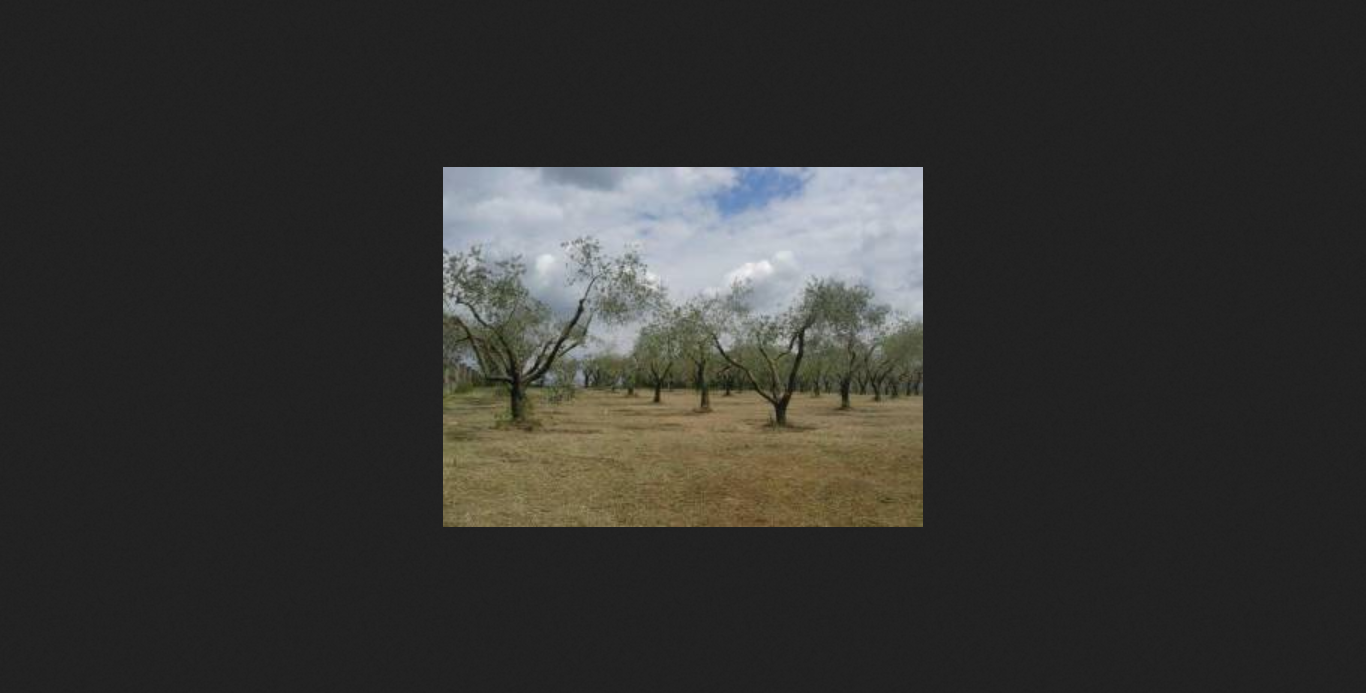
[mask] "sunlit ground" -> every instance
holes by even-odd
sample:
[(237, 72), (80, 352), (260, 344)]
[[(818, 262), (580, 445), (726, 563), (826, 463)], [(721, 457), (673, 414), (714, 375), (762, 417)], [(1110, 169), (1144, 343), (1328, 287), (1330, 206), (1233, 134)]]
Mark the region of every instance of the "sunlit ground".
[(794, 430), (766, 428), (773, 409), (752, 391), (728, 397), (712, 393), (713, 414), (694, 414), (699, 399), (693, 390), (664, 391), (662, 405), (651, 404), (652, 391), (638, 390), (636, 399), (602, 391), (580, 391), (575, 400), (554, 406), (544, 401), (544, 391), (533, 390), (534, 416), (543, 426), (533, 431), (495, 429), (496, 416), (506, 413), (507, 401), (491, 388), (453, 397), (443, 413), (443, 525), (459, 526), (923, 526), (923, 397), (909, 397), (873, 403), (872, 396), (853, 396), (853, 411), (838, 412), (839, 395), (795, 394), (787, 416)]

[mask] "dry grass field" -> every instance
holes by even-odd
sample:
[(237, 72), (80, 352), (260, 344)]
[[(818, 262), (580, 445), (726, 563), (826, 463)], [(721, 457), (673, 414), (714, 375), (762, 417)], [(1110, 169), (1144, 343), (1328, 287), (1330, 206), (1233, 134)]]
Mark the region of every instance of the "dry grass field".
[(496, 428), (496, 415), (506, 412), (507, 402), (490, 388), (454, 397), (443, 413), (443, 525), (448, 526), (923, 526), (923, 397), (872, 402), (872, 396), (853, 396), (853, 411), (838, 412), (839, 395), (795, 394), (788, 415), (794, 431), (765, 427), (773, 409), (752, 391), (728, 397), (713, 393), (713, 413), (694, 414), (697, 398), (691, 389), (663, 393), (663, 404), (651, 404), (651, 391), (638, 390), (635, 399), (608, 392), (580, 391), (574, 401), (555, 405), (545, 402), (542, 390), (531, 392), (540, 429), (532, 431)]

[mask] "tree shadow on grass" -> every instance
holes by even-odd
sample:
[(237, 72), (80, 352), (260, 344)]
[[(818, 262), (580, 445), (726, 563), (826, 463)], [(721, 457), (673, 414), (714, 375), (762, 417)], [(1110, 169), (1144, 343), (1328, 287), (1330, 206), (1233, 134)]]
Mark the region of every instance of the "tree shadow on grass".
[(764, 432), (781, 433), (789, 432), (794, 433), (804, 432), (814, 430), (818, 430), (819, 427), (802, 425), (790, 423), (785, 426), (778, 426), (774, 423), (770, 421), (759, 426), (759, 429)]
[(530, 432), (543, 429), (544, 426), (542, 421), (538, 419), (529, 419), (522, 421), (518, 421), (500, 418), (494, 423), (494, 428), (498, 430), (517, 430)]

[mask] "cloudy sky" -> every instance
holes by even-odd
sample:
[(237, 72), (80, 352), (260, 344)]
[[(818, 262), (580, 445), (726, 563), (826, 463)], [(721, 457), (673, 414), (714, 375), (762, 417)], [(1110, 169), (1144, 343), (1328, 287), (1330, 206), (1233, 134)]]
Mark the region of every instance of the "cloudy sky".
[[(580, 235), (595, 235), (613, 253), (633, 242), (675, 300), (728, 285), (735, 277), (752, 279), (761, 308), (780, 308), (810, 276), (833, 276), (870, 283), (881, 300), (910, 315), (923, 315), (923, 169), (918, 168), (704, 167), (443, 167), (443, 246), (453, 251), (481, 243), (492, 256), (522, 254), (529, 268), (528, 284), (534, 293), (558, 310), (568, 309), (575, 297), (563, 284), (566, 273), (561, 243)], [(623, 348), (620, 334), (608, 339)]]

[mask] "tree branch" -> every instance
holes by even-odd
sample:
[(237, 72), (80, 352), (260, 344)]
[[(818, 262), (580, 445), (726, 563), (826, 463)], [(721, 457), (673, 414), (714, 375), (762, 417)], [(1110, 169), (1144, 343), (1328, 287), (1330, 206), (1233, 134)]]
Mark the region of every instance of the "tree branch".
[(515, 353), (506, 340), (500, 329), (491, 325), (482, 318), (474, 306), (458, 298), (457, 297), (456, 302), (467, 307), (478, 322), (484, 327), (493, 333), (502, 345), (505, 351), (504, 355), (506, 359), (508, 368), (507, 373), (510, 375), (519, 371), (520, 364), (516, 363)]
[(797, 355), (790, 372), (787, 388), (785, 395), (790, 397), (791, 393), (795, 390), (798, 370), (804, 355), (804, 335), (809, 325), (802, 327), (796, 335), (797, 349), (798, 347)]
[[(577, 309), (570, 322), (566, 324), (547, 359), (540, 367), (533, 370), (532, 379), (543, 375), (553, 363), (554, 359), (557, 358), (559, 349), (567, 339), (573, 328), (584, 313), (585, 305), (587, 298), (587, 291), (584, 296), (578, 303)], [(589, 287), (591, 290), (592, 281)], [(593, 281), (597, 281), (595, 277)]]
[(777, 387), (780, 379), (775, 365), (773, 359), (769, 357), (761, 342), (756, 345), (760, 352), (764, 357), (769, 368), (771, 379), (770, 389), (775, 397), (777, 396)]
[(487, 340), (475, 337), (469, 327), (458, 316), (452, 315), (452, 319), (465, 333), (471, 345), (484, 377), (491, 380), (501, 379), (510, 382), (510, 380), (493, 375), (493, 370), (488, 366), (495, 361), (489, 353), (489, 347)]
[(732, 366), (745, 373), (755, 390), (763, 397), (772, 404), (776, 404), (775, 400), (763, 391), (762, 387), (758, 383), (752, 372), (746, 367), (737, 362), (728, 355), (720, 343), (717, 335), (711, 334), (712, 338), (720, 353), (725, 360)]

